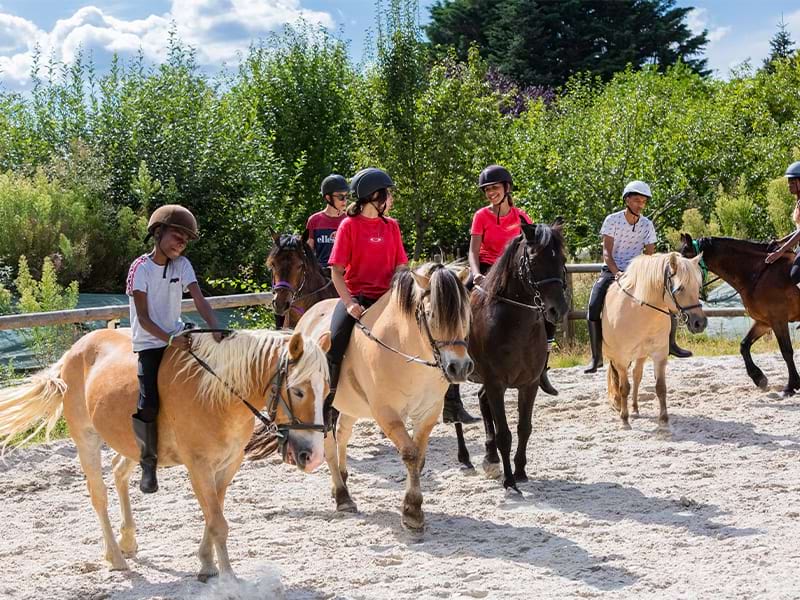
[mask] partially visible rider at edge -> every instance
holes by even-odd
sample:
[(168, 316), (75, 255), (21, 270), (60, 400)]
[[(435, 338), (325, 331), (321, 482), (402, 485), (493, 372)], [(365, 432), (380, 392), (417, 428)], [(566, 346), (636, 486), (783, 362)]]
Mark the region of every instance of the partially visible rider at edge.
[[(471, 279), (467, 284), (468, 289), (481, 284), (492, 265), (499, 259), (509, 242), (521, 233), (521, 222), (531, 225), (532, 221), (526, 212), (516, 207), (512, 196), (513, 180), (509, 170), (499, 165), (489, 165), (479, 174), (478, 185), (489, 205), (476, 211), (473, 217), (468, 257), (471, 274)], [(460, 388), (456, 383), (448, 388), (445, 398), (443, 421), (449, 423), (459, 422), (465, 424), (475, 423), (478, 419), (466, 412), (460, 396)], [(540, 386), (543, 391), (552, 395), (558, 395), (557, 390), (550, 384), (546, 368), (540, 379)], [(548, 341), (548, 354), (554, 340), (556, 326), (546, 321), (545, 325)]]
[(407, 268), (408, 259), (403, 246), (401, 233), (397, 221), (384, 215), (387, 203), (391, 201), (394, 184), (390, 176), (383, 170), (376, 168), (366, 168), (355, 174), (350, 183), (350, 189), (356, 200), (347, 209), (347, 216), (339, 227), (328, 263), (331, 268), (332, 280), (340, 298), (333, 312), (331, 323), (331, 347), (327, 354), (330, 373), (330, 393), (325, 401), (324, 414), (327, 427), (332, 424), (332, 407), (344, 355), (357, 319), (390, 288), (393, 275), (396, 271)]
[[(785, 175), (788, 181), (789, 191), (797, 198), (792, 215), (792, 219), (796, 227), (795, 231), (781, 239), (773, 242), (780, 247), (775, 251), (769, 254), (765, 259), (766, 263), (773, 263), (785, 253), (790, 251), (797, 246), (800, 241), (800, 161), (796, 161), (787, 168)], [(790, 272), (790, 278), (793, 283), (800, 288), (800, 250), (797, 250)]]
[[(643, 181), (633, 180), (626, 185), (622, 193), (625, 209), (611, 214), (606, 217), (601, 228), (604, 266), (591, 291), (588, 310), (588, 323), (592, 360), (583, 373), (593, 373), (603, 365), (602, 346), (602, 325), (601, 316), (607, 290), (614, 281), (620, 278), (632, 260), (642, 253), (649, 255), (655, 253), (656, 232), (652, 221), (641, 214), (652, 195), (649, 185)], [(681, 348), (676, 344), (677, 318), (673, 313), (671, 317), (671, 325), (669, 341), (669, 354), (681, 358), (693, 356), (690, 351)]]

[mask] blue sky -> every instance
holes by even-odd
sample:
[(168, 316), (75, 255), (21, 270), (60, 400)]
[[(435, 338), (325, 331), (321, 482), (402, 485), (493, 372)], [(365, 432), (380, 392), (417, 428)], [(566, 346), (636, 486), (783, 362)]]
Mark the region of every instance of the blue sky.
[[(375, 23), (375, 0), (330, 1), (321, 0), (0, 0), (0, 80), (6, 89), (24, 89), (28, 81), (33, 47), (37, 45), (48, 55), (52, 52), (60, 60), (70, 63), (79, 47), (90, 50), (101, 70), (113, 52), (128, 56), (142, 49), (146, 57), (154, 61), (162, 57), (170, 24), (175, 22), (182, 38), (197, 48), (199, 61), (207, 70), (218, 70), (222, 64), (234, 65), (251, 40), (257, 39), (300, 17), (338, 31), (349, 41), (353, 58), (359, 60), (363, 53), (366, 33)], [(794, 40), (800, 43), (800, 3), (796, 0), (698, 0), (694, 2), (678, 0), (679, 6), (695, 6), (688, 23), (696, 30), (708, 28), (711, 41), (706, 51), (709, 63), (719, 77), (726, 77), (730, 68), (749, 58), (757, 66), (768, 52), (768, 42), (781, 18), (786, 22)], [(425, 22), (431, 1), (421, 0), (421, 19)]]

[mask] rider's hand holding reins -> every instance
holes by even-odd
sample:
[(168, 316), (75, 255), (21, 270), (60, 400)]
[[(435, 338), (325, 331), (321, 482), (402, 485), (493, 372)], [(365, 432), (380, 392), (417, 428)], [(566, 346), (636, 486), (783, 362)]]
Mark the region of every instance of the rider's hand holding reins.
[(191, 351), (191, 341), (190, 337), (182, 334), (178, 334), (170, 336), (168, 343), (169, 346), (172, 346), (185, 351)]
[(485, 279), (485, 275), (481, 274), (482, 273), (478, 273), (473, 277), (473, 281), (474, 285), (481, 285)]
[(352, 302), (347, 305), (347, 311), (350, 316), (357, 320), (362, 316), (365, 310), (363, 306), (362, 306), (356, 302)]

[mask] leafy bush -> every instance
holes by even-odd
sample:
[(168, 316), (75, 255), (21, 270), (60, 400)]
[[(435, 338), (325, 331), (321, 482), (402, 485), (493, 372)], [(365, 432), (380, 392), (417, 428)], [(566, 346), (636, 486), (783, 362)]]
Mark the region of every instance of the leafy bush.
[(796, 198), (789, 192), (786, 179), (781, 177), (770, 181), (767, 187), (767, 212), (777, 237), (782, 237), (793, 231), (795, 227), (791, 217), (796, 203)]

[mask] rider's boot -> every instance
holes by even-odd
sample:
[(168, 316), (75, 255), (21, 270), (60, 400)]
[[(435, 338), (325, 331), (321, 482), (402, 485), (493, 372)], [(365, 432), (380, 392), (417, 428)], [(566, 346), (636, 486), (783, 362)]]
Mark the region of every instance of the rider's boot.
[(584, 371), (584, 373), (593, 373), (597, 371), (597, 369), (603, 365), (602, 344), (602, 321), (589, 321), (587, 321), (588, 325), (591, 351), (592, 355), (592, 360), (589, 366)]
[(549, 380), (548, 374), (549, 368), (548, 364), (550, 352), (548, 351), (545, 364), (545, 368), (540, 377), (539, 384), (539, 388), (544, 392), (550, 395), (556, 396), (560, 393), (554, 387)]
[(328, 363), (330, 378), (330, 391), (324, 400), (323, 409), (323, 416), (326, 432), (334, 429), (339, 412), (333, 406), (334, 399), (340, 375), (341, 362), (334, 362), (329, 359)]
[(134, 434), (136, 441), (140, 451), (140, 464), (142, 471), (142, 477), (140, 483), (140, 490), (144, 493), (153, 493), (158, 491), (158, 485), (156, 473), (157, 467), (157, 422), (146, 422), (133, 415), (132, 418)]
[(450, 384), (445, 396), (442, 416), (444, 423), (461, 423), (465, 425), (477, 423), (480, 419), (469, 414), (466, 410), (463, 404), (460, 393), (460, 388), (458, 384)]
[(694, 354), (690, 351), (682, 348), (677, 345), (676, 336), (678, 325), (677, 315), (671, 314), (671, 324), (669, 338), (669, 354), (679, 358), (688, 358)]

